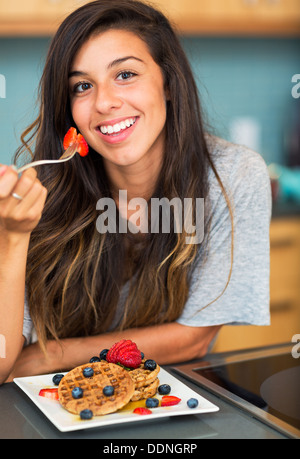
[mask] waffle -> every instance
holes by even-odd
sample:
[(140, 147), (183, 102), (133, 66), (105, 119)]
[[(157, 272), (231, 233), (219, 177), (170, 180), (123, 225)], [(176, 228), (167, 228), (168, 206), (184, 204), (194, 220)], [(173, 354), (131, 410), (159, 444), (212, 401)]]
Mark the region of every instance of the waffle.
[(148, 385), (135, 390), (133, 395), (131, 399), (131, 401), (137, 401), (151, 397), (152, 397), (157, 393), (157, 389), (159, 385), (159, 380), (157, 377), (152, 383)]
[(128, 371), (134, 383), (136, 389), (139, 389), (149, 385), (154, 382), (154, 381), (157, 377), (160, 370), (158, 363), (155, 370), (151, 371), (144, 368), (144, 362), (142, 362), (142, 364), (136, 369)]
[[(74, 414), (79, 414), (82, 410), (87, 409), (91, 410), (95, 416), (108, 414), (116, 411), (126, 405), (131, 399), (135, 390), (135, 386), (133, 381), (128, 372), (119, 366), (105, 361), (90, 363), (74, 368), (62, 378), (58, 388), (59, 400), (62, 406), (68, 411)], [(74, 387), (80, 387), (83, 391), (83, 397), (79, 399), (74, 399), (72, 395), (72, 391)], [(103, 388), (108, 385), (114, 386), (114, 395), (108, 397), (103, 394)], [(90, 366), (94, 371), (94, 375), (89, 378), (83, 377), (83, 369)]]

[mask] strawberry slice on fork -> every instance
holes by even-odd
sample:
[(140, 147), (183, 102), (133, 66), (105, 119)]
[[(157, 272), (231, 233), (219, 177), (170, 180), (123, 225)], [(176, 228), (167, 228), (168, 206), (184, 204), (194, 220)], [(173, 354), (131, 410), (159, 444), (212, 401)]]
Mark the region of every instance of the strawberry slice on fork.
[(64, 149), (66, 150), (71, 146), (77, 144), (77, 151), (79, 155), (83, 157), (87, 155), (89, 151), (89, 149), (88, 145), (83, 136), (79, 133), (77, 135), (77, 131), (75, 127), (71, 127), (66, 134), (64, 138), (63, 145)]
[(57, 159), (47, 159), (31, 162), (17, 169), (17, 171), (19, 174), (32, 167), (40, 166), (45, 164), (49, 164), (65, 162), (70, 160), (74, 157), (77, 151), (82, 158), (87, 155), (89, 151), (88, 145), (84, 138), (81, 134), (77, 134), (77, 130), (73, 127), (71, 127), (66, 134), (64, 138), (63, 145), (65, 151), (61, 157)]

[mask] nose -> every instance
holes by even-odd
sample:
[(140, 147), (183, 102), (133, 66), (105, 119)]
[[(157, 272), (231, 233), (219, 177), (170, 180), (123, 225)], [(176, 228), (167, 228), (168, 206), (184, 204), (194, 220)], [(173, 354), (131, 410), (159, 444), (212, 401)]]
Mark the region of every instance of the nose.
[(95, 109), (100, 113), (108, 113), (112, 111), (121, 107), (122, 105), (122, 99), (118, 95), (116, 89), (109, 84), (105, 84), (98, 87), (96, 95), (95, 104)]

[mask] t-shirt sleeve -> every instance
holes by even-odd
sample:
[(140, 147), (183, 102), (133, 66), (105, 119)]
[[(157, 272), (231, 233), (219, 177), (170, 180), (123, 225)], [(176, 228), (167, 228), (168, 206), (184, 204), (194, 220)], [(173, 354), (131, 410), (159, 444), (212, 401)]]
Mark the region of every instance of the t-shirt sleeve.
[[(204, 239), (207, 243), (207, 248), (201, 256), (193, 273), (189, 297), (182, 314), (177, 320), (179, 324), (190, 326), (209, 326), (225, 324), (270, 325), (269, 297), (270, 253), (269, 231), (271, 214), (271, 196), (270, 181), (267, 167), (260, 155), (243, 147), (232, 146), (217, 164), (217, 170), (226, 189), (232, 206), (234, 226), (233, 261), (231, 265), (231, 246), (232, 227), (228, 207), (220, 187), (211, 174), (210, 201), (211, 222), (208, 233)], [(232, 271), (228, 286), (227, 284), (231, 266)]]
[(33, 330), (33, 324), (30, 315), (29, 311), (29, 307), (26, 298), (26, 293), (25, 296), (24, 312), (23, 329), (23, 335), (25, 339), (25, 346), (29, 345), (30, 344)]

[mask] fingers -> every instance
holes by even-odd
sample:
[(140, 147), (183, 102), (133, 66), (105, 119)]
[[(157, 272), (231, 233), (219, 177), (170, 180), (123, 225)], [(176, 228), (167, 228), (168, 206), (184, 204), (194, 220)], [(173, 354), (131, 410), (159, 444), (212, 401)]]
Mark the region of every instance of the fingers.
[[(40, 183), (36, 178), (37, 177), (37, 173), (35, 169), (31, 168), (30, 168), (22, 174), (22, 175), (16, 184), (12, 191), (12, 193), (14, 193), (19, 196), (24, 200), (27, 196), (27, 195), (35, 185), (37, 183), (41, 184)], [(18, 205), (18, 200), (14, 199), (14, 203)]]
[[(35, 220), (39, 220), (46, 200), (47, 194), (47, 190), (42, 185), (38, 179), (36, 179), (30, 189), (26, 193), (24, 198), (15, 205), (14, 215), (20, 220), (22, 219)], [(14, 191), (20, 196), (19, 191)], [(23, 190), (22, 189), (20, 192), (21, 194)]]
[(10, 167), (0, 167), (0, 226), (8, 231), (17, 232), (31, 232), (40, 220), (47, 196), (47, 190), (37, 178), (37, 173), (35, 169), (31, 168), (25, 171), (19, 179), (17, 171)]
[(10, 166), (1, 166), (0, 171), (0, 201), (9, 197), (18, 180), (18, 175), (16, 171)]

